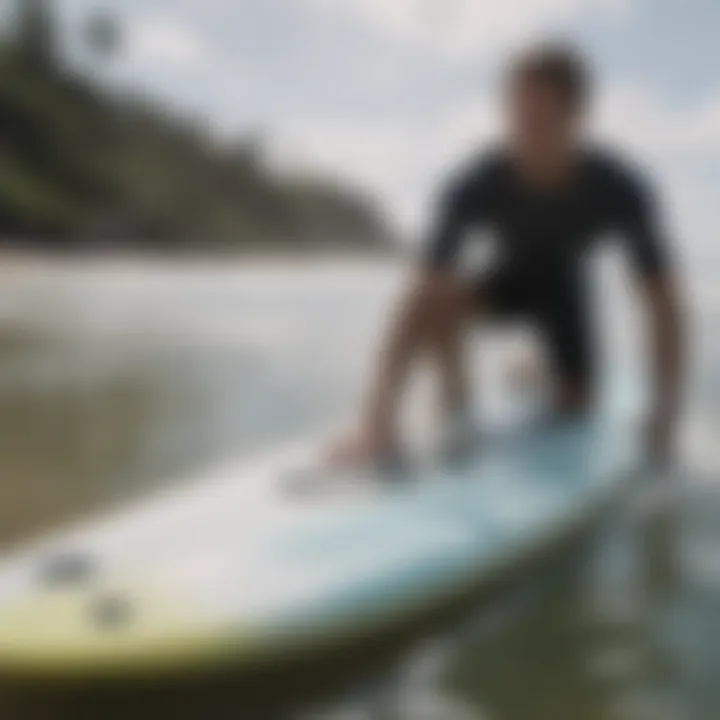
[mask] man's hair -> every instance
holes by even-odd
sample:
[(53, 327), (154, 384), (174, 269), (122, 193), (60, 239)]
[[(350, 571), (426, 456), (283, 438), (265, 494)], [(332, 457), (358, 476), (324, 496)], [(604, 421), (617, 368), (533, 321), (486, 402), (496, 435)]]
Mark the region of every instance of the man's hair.
[(547, 43), (532, 48), (524, 52), (512, 62), (510, 70), (510, 82), (535, 82), (547, 85), (555, 89), (572, 110), (576, 112), (584, 110), (589, 102), (592, 90), (592, 79), (588, 61), (580, 50), (571, 44), (561, 43)]

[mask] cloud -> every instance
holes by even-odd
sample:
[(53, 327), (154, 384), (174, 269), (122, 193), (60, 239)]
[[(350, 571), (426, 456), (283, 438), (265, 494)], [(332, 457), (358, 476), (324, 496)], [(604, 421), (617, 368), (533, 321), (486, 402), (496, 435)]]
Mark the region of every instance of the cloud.
[(206, 64), (210, 55), (209, 50), (199, 35), (194, 31), (172, 20), (164, 18), (147, 18), (131, 24), (128, 35), (128, 44), (130, 59), (133, 64), (164, 64), (184, 68), (197, 68)]
[(481, 99), (454, 108), (449, 112), (410, 121), (378, 119), (374, 121), (359, 122), (347, 119), (309, 118), (290, 127), (275, 129), (270, 150), (270, 161), (285, 171), (320, 171), (327, 175), (346, 180), (376, 195), (381, 203), (387, 207), (396, 220), (409, 229), (417, 229), (426, 218), (427, 201), (434, 192), (436, 185), (483, 142), (488, 140), (496, 133), (497, 123), (493, 106), (487, 100)]
[(693, 104), (680, 104), (645, 85), (636, 83), (625, 83), (610, 90), (598, 115), (597, 134), (629, 150), (634, 156), (647, 163), (656, 175), (660, 192), (665, 200), (671, 224), (678, 236), (692, 241), (689, 255), (704, 256), (718, 254), (714, 229), (717, 225), (716, 212), (716, 189), (720, 176), (720, 87)]
[(420, 46), (450, 57), (463, 58), (480, 56), (528, 39), (542, 32), (555, 31), (580, 18), (595, 17), (625, 20), (632, 9), (632, 0), (503, 0), (499, 2), (492, 0), (297, 0), (319, 10), (345, 17), (379, 31), (396, 40)]
[(610, 89), (599, 109), (596, 127), (599, 133), (616, 141), (622, 141), (659, 161), (668, 161), (713, 155), (720, 155), (720, 88), (695, 104), (679, 104), (641, 83), (623, 83)]

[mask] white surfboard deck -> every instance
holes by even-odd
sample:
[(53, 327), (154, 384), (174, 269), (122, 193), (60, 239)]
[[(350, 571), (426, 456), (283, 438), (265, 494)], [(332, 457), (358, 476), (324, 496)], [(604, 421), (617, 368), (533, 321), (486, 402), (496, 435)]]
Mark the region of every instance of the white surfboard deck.
[(170, 671), (221, 661), (255, 663), (278, 654), (302, 653), (326, 643), (348, 640), (362, 633), (378, 632), (452, 597), (569, 532), (591, 514), (616, 491), (639, 460), (636, 424), (627, 414), (605, 411), (592, 420), (531, 434), (510, 433), (504, 442), (485, 442), (476, 457), (452, 469), (424, 464), (409, 481), (384, 485), (369, 473), (338, 483), (338, 490), (299, 495), (291, 490), (299, 469), (307, 467), (318, 443), (304, 442), (256, 461), (232, 464), (138, 506), (25, 548), (0, 565), (0, 672), (61, 677)]

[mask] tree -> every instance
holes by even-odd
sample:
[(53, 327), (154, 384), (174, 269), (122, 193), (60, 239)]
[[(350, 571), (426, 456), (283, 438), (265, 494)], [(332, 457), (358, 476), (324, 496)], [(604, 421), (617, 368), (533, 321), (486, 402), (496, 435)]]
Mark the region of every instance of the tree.
[(46, 65), (54, 60), (57, 41), (57, 35), (55, 23), (49, 0), (18, 0), (16, 8), (17, 24), (17, 47), (26, 60), (34, 64)]
[(85, 35), (88, 47), (95, 56), (102, 60), (112, 60), (118, 53), (122, 43), (120, 26), (116, 17), (108, 13), (96, 13), (87, 20)]

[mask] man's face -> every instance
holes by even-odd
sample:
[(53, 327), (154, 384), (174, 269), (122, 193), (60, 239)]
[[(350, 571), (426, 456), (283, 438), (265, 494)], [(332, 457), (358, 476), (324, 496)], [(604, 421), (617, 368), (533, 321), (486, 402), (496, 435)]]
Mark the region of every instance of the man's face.
[(565, 150), (574, 144), (580, 131), (581, 119), (580, 114), (557, 87), (550, 83), (537, 78), (519, 77), (510, 84), (507, 101), (507, 112), (510, 135), (512, 141), (519, 152), (545, 155)]

